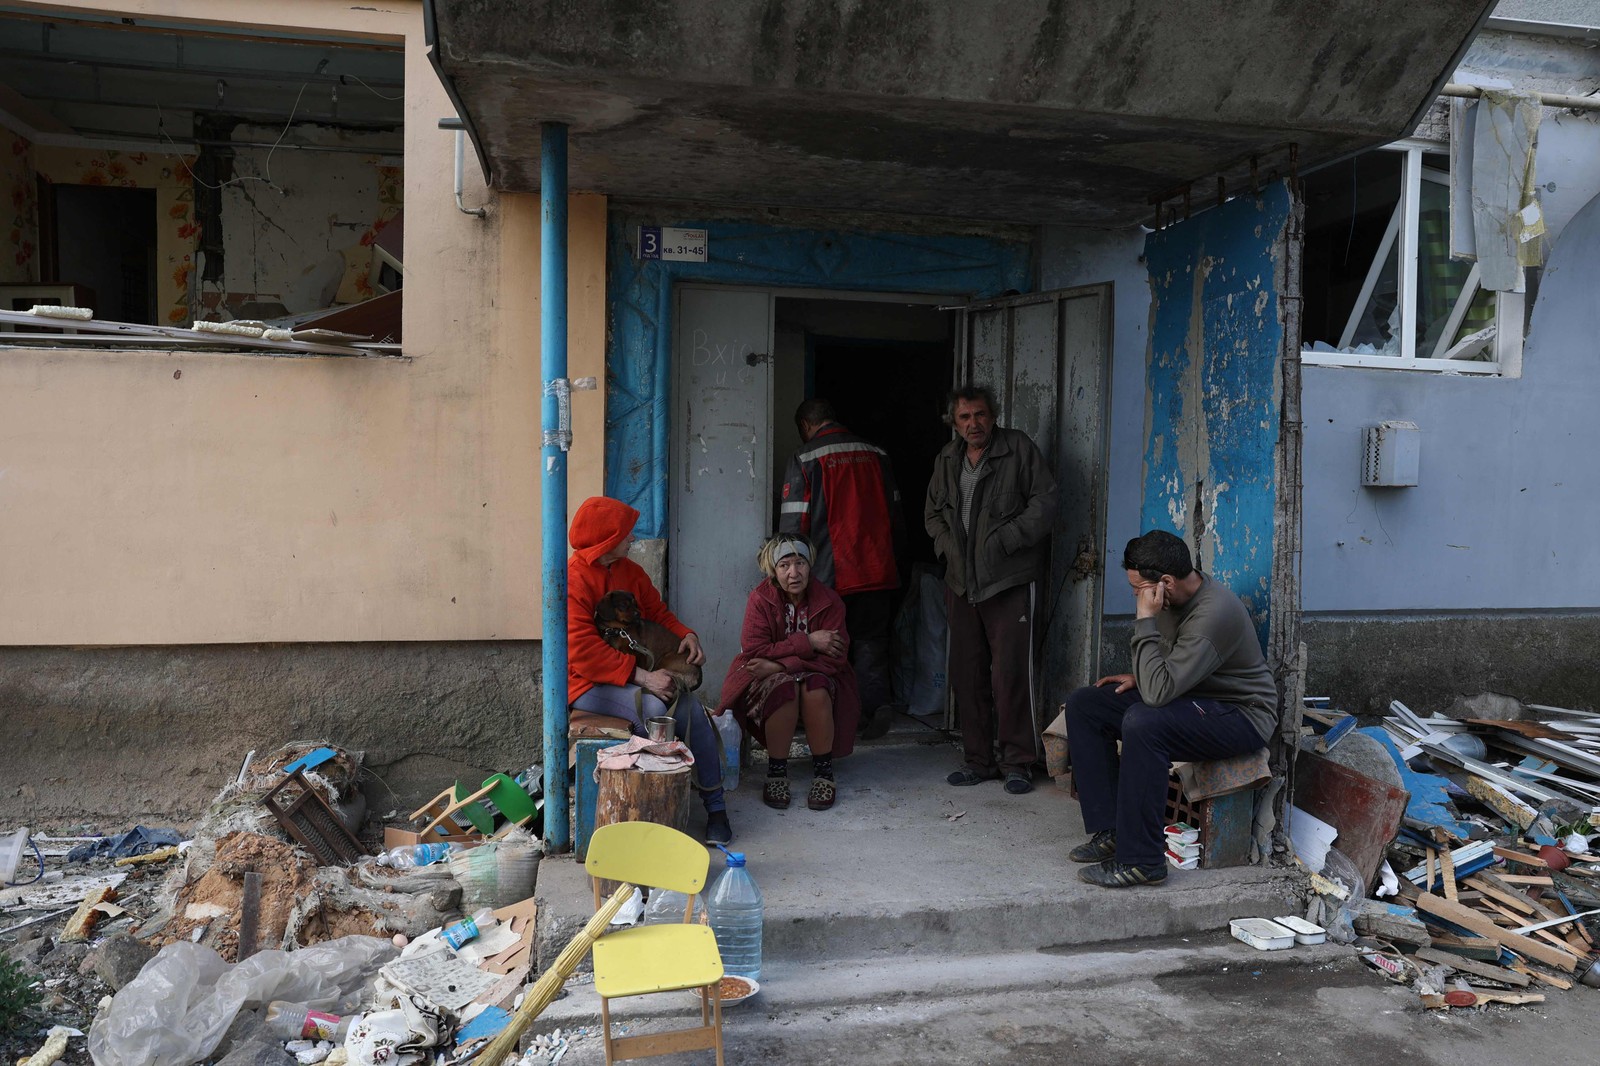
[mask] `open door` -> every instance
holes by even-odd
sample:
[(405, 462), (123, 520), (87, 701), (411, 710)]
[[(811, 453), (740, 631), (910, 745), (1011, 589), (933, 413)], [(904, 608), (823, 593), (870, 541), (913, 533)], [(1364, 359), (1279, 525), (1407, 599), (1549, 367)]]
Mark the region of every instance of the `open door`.
[(673, 492), (669, 523), (667, 602), (677, 616), (700, 635), (707, 656), (700, 698), (709, 706), (715, 701), (729, 665), (738, 651), (746, 598), (758, 579), (755, 557), (766, 535), (772, 461), (770, 423), (773, 302), (769, 292), (682, 285), (677, 290), (675, 363), (673, 381)]
[(1001, 407), (999, 424), (1028, 433), (1056, 474), (1060, 492), (1048, 571), (1040, 590), (1038, 630), (1043, 643), (1036, 715), (1040, 731), (1055, 717), (1057, 707), (1073, 688), (1092, 683), (1098, 675), (1102, 608), (1112, 320), (1112, 285), (1108, 283), (977, 303), (964, 308), (957, 368), (958, 380), (992, 387)]

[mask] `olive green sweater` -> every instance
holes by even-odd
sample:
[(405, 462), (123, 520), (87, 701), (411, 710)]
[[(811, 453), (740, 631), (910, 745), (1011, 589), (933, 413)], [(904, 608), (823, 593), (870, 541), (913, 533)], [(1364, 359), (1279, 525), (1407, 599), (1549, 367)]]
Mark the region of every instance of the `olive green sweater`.
[(1132, 640), (1133, 672), (1142, 703), (1157, 708), (1184, 697), (1206, 699), (1238, 705), (1264, 739), (1269, 741), (1276, 727), (1278, 698), (1275, 680), (1268, 668), (1247, 609), (1232, 591), (1202, 574), (1202, 584), (1194, 596), (1181, 607), (1168, 607), (1152, 618), (1135, 619)]

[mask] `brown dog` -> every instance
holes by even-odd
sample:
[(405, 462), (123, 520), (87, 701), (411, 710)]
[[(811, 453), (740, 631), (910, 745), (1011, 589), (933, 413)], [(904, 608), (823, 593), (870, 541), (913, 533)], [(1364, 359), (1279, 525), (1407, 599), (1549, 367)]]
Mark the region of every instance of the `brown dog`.
[(700, 667), (690, 664), (685, 653), (679, 650), (681, 641), (662, 625), (642, 617), (636, 598), (629, 592), (618, 590), (606, 594), (597, 603), (594, 618), (603, 639), (614, 648), (634, 655), (644, 670), (665, 670), (675, 678), (682, 689), (692, 691), (698, 689), (703, 681)]

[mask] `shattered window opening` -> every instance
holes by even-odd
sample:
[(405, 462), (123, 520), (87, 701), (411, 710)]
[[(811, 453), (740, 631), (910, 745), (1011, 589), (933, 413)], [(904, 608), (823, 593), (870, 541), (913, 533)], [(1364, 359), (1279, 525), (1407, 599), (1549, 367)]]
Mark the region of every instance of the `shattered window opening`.
[[(293, 31), (266, 34), (246, 23), (206, 25), (129, 23), (40, 8), (0, 26), (0, 43), (32, 119), (0, 116), (6, 151), (0, 177), (16, 208), (8, 255), (0, 256), (0, 307), (10, 316), (63, 298), (36, 298), (41, 286), (71, 293), (71, 305), (87, 309), (88, 324), (36, 326), (30, 318), (0, 322), (0, 334), (25, 333), (27, 346), (122, 348), (235, 346), (244, 338), (256, 354), (341, 354), (354, 342), (400, 344), (403, 265), (405, 44), (401, 39)], [(124, 209), (115, 205), (136, 195), (145, 199)]]
[(1310, 365), (1381, 367), (1487, 374), (1499, 373), (1509, 347), (1520, 348), (1522, 295), (1482, 289), (1478, 263), (1450, 257), (1450, 158), (1442, 146), (1404, 141), (1321, 169), (1305, 178), (1306, 222), (1304, 281), (1303, 358)]

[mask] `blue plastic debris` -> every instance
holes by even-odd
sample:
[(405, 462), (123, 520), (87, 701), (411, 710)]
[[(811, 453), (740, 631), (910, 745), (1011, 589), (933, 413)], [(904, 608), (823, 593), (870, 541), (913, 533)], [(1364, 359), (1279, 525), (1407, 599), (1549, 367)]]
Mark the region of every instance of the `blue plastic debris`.
[(283, 774), (291, 774), (298, 770), (310, 770), (337, 757), (337, 753), (334, 749), (327, 747), (321, 747), (301, 757), (283, 768)]

